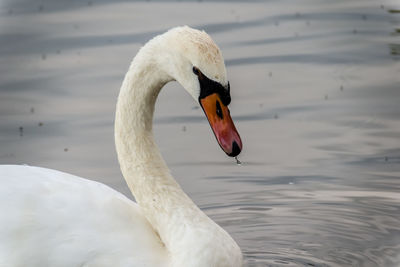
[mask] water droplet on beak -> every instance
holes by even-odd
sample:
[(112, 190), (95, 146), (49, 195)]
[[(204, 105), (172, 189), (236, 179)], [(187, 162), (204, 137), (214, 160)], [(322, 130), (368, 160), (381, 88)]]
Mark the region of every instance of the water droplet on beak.
[(238, 160), (237, 156), (235, 157), (236, 163), (237, 165), (241, 165), (242, 164), (241, 161)]

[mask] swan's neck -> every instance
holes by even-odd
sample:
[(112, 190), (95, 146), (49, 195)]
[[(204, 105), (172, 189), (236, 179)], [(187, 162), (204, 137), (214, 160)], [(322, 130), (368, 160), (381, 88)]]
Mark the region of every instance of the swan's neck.
[[(238, 266), (232, 262), (241, 262), (241, 256), (240, 249), (227, 233), (204, 214), (183, 191), (171, 175), (155, 143), (152, 131), (152, 120), (156, 99), (162, 87), (168, 82), (174, 79), (159, 67), (175, 63), (168, 59), (156, 52), (164, 48), (154, 47), (150, 43), (143, 47), (133, 61), (130, 68), (125, 77), (118, 99), (115, 124), (115, 139), (118, 157), (123, 175), (128, 185), (143, 213), (158, 234), (172, 256), (172, 266)], [(226, 265), (220, 263), (225, 261)], [(204, 256), (199, 258), (200, 254)]]
[(178, 227), (191, 218), (195, 220), (207, 218), (187, 196), (170, 174), (169, 170), (161, 155), (155, 142), (152, 131), (152, 121), (155, 102), (161, 88), (172, 78), (161, 71), (151, 57), (151, 53), (144, 53), (143, 48), (135, 58), (126, 76), (121, 89), (117, 105), (115, 127), (115, 138), (118, 157), (123, 175), (131, 191), (146, 217), (157, 232), (167, 247), (173, 247), (171, 235), (179, 231)]

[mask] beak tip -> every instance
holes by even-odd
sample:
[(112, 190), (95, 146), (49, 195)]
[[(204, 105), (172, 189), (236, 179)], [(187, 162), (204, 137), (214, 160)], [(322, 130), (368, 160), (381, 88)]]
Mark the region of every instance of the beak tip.
[(241, 148), (236, 141), (233, 141), (232, 146), (232, 152), (228, 154), (228, 156), (233, 157), (235, 157), (240, 154), (242, 148)]

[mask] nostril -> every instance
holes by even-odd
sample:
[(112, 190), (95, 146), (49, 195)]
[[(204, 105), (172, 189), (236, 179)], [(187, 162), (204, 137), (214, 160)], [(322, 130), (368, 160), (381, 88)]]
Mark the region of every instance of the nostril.
[(217, 116), (221, 119), (223, 119), (223, 114), (221, 106), (218, 100), (216, 102), (216, 112)]
[(241, 150), (239, 146), (236, 141), (233, 141), (232, 146), (232, 151), (229, 155), (229, 156), (234, 157), (240, 154)]

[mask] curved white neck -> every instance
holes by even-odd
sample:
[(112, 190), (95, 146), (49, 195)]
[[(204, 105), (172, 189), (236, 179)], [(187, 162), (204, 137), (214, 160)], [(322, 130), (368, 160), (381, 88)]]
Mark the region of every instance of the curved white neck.
[[(155, 42), (150, 42), (139, 51), (124, 79), (117, 104), (115, 126), (115, 139), (118, 157), (123, 175), (129, 187), (145, 216), (158, 234), (172, 256), (173, 266), (238, 266), (232, 264), (233, 260), (241, 261), (240, 249), (227, 233), (204, 214), (183, 191), (171, 175), (155, 143), (152, 131), (152, 123), (155, 101), (162, 87), (168, 82), (175, 79), (161, 69), (177, 62), (168, 62), (162, 54), (165, 46), (159, 45)], [(207, 255), (209, 259), (199, 258), (200, 254)], [(216, 264), (222, 259), (227, 265)], [(236, 256), (232, 256), (232, 251), (236, 252)], [(212, 247), (217, 245), (218, 249)]]
[(160, 70), (155, 62), (146, 49), (150, 50), (150, 47), (144, 47), (135, 58), (123, 82), (117, 104), (115, 126), (115, 139), (118, 157), (123, 175), (131, 191), (146, 217), (160, 236), (162, 240), (169, 248), (173, 247), (171, 233), (178, 231), (177, 227), (190, 218), (196, 217), (207, 218), (183, 191), (171, 175), (167, 166), (161, 155), (155, 142), (152, 131), (152, 123), (155, 101), (161, 89), (171, 78)]

